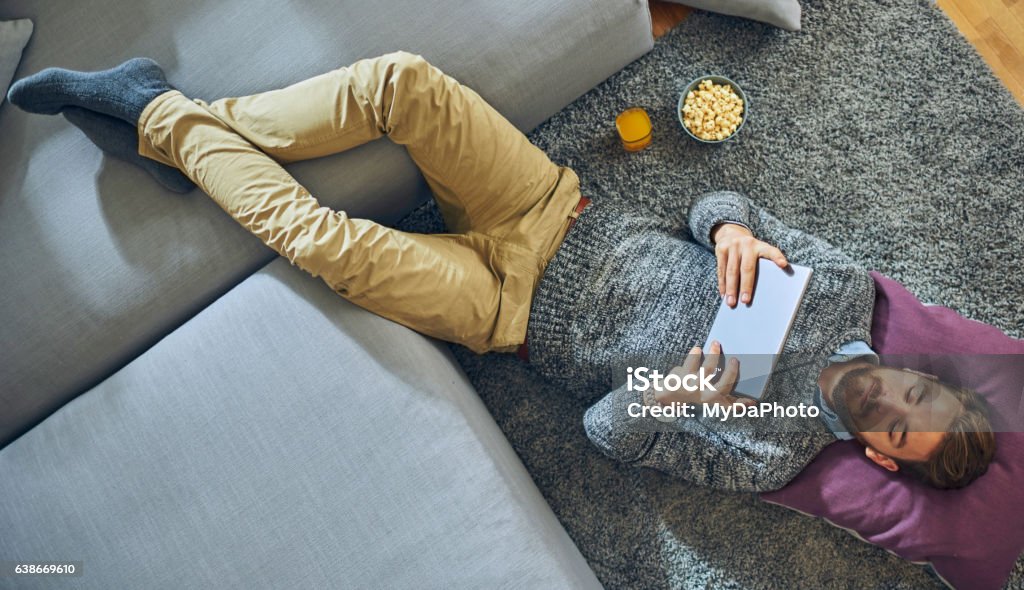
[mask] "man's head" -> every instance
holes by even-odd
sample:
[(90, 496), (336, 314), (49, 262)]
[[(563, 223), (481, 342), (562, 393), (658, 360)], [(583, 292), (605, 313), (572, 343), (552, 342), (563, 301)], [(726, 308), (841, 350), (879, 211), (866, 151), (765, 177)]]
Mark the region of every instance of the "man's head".
[(988, 405), (982, 397), (970, 389), (955, 387), (940, 381), (935, 377), (911, 370), (869, 365), (854, 367), (844, 373), (832, 391), (832, 400), (838, 415), (844, 425), (865, 447), (867, 456), (880, 466), (891, 471), (904, 471), (935, 487), (946, 489), (963, 487), (984, 473), (992, 459), (995, 449), (995, 440), (989, 420)]

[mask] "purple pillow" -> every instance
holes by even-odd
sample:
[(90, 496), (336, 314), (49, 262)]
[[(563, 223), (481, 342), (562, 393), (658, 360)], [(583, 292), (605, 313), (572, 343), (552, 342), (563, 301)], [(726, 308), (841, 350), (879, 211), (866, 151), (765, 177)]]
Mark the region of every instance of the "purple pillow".
[[(891, 475), (867, 459), (859, 442), (845, 441), (829, 445), (801, 474), (781, 490), (760, 494), (764, 500), (822, 518), (910, 561), (931, 563), (936, 572), (956, 588), (1002, 588), (1024, 546), (1024, 432), (996, 432), (997, 452), (986, 474), (960, 490), (937, 490), (910, 478)], [(890, 362), (937, 375), (941, 379), (976, 389), (993, 407), (993, 428), (1008, 428), (1005, 416), (1017, 416), (1021, 410), (1024, 361), (1023, 341), (1010, 338), (996, 328), (964, 318), (949, 308), (925, 305), (896, 281), (873, 272), (877, 292), (872, 327), (873, 348)], [(946, 356), (925, 355), (980, 355), (958, 363)]]

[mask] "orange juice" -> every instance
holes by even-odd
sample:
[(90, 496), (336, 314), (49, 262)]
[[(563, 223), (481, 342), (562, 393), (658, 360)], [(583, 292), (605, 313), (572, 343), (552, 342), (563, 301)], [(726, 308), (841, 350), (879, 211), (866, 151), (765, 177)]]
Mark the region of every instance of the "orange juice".
[(616, 126), (624, 147), (627, 151), (639, 151), (650, 145), (652, 134), (652, 127), (650, 119), (645, 110), (639, 107), (632, 107), (620, 113), (616, 119)]

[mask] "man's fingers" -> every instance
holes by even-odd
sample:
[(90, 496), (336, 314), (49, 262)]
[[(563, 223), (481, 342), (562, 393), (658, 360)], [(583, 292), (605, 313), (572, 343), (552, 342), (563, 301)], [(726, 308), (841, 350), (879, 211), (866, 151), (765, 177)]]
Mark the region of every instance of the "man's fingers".
[(749, 303), (752, 299), (757, 270), (758, 258), (757, 247), (751, 246), (744, 250), (741, 265), (740, 292), (740, 301), (744, 303)]
[(732, 393), (738, 381), (739, 375), (739, 361), (734, 357), (728, 360), (721, 378), (715, 387), (719, 395), (725, 396)]
[(721, 353), (722, 352), (721, 345), (718, 341), (712, 341), (708, 354), (705, 355), (705, 359), (702, 366), (705, 375), (714, 375), (717, 371)]
[(788, 266), (788, 261), (783, 252), (778, 248), (767, 243), (761, 242), (760, 256), (764, 258), (769, 259), (776, 263), (780, 268), (784, 268)]
[(717, 263), (717, 268), (718, 288), (720, 296), (724, 296), (726, 291), (725, 275), (727, 260), (726, 252), (724, 248), (717, 248), (715, 252)]
[(686, 358), (685, 358), (682, 366), (683, 370), (683, 374), (692, 374), (697, 372), (700, 365), (702, 354), (702, 349), (696, 346), (691, 348)]
[(740, 258), (741, 251), (739, 246), (731, 246), (727, 255), (726, 284), (726, 295), (727, 303), (731, 308), (736, 305), (740, 271)]

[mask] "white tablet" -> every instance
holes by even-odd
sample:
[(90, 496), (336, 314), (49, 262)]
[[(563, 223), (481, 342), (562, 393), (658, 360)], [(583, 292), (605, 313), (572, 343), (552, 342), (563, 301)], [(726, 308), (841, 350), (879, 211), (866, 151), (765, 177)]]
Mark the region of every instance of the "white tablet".
[(730, 308), (723, 299), (704, 348), (706, 354), (710, 349), (710, 343), (715, 340), (721, 342), (723, 354), (720, 364), (723, 368), (725, 361), (734, 356), (740, 361), (740, 375), (734, 394), (761, 400), (778, 356), (781, 352), (810, 279), (812, 269), (792, 264), (783, 270), (770, 260), (760, 258), (752, 301), (748, 304), (738, 303), (735, 308)]

